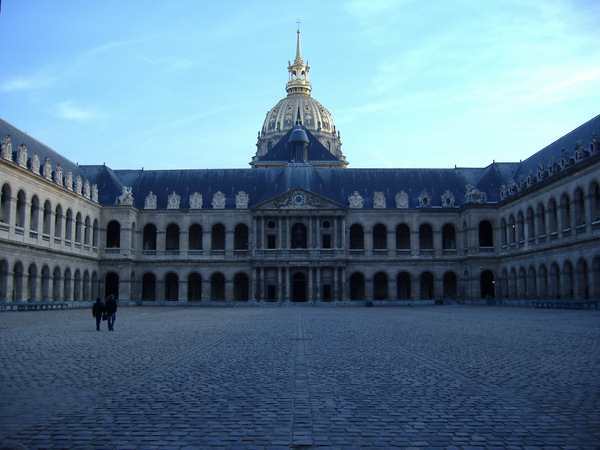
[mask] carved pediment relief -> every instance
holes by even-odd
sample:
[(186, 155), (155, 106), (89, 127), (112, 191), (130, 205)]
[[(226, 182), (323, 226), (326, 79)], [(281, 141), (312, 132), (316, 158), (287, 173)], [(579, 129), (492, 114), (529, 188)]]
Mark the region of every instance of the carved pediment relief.
[(259, 206), (259, 209), (279, 209), (298, 210), (330, 208), (334, 208), (338, 209), (341, 205), (329, 201), (321, 197), (303, 189), (294, 189), (278, 196), (266, 202)]

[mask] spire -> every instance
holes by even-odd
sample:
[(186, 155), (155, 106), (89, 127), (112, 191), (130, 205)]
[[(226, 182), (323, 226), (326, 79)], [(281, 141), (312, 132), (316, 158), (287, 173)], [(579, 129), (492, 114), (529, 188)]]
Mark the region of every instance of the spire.
[(300, 36), (301, 32), (299, 27), (300, 21), (298, 21), (296, 56), (293, 64), (288, 63), (289, 80), (286, 86), (287, 95), (310, 95), (312, 88), (309, 79), (309, 72), (310, 68), (307, 60), (306, 65), (302, 59), (301, 40)]
[(298, 20), (297, 25), (298, 23), (297, 38), (296, 55), (294, 63), (298, 64), (296, 63), (303, 64), (301, 46), (301, 41), (300, 36), (301, 32), (299, 27), (300, 23)]

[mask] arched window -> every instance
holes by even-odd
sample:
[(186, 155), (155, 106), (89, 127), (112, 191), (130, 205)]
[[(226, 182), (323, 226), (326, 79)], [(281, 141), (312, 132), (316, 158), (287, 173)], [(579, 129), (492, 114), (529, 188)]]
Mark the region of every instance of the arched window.
[(157, 243), (157, 230), (155, 224), (145, 224), (143, 231), (143, 250), (150, 251), (155, 251)]
[(8, 300), (8, 289), (9, 267), (7, 261), (4, 259), (0, 259), (0, 301), (4, 301)]
[(373, 229), (373, 250), (387, 250), (387, 230), (384, 224), (376, 224)]
[(106, 239), (106, 248), (120, 248), (120, 241), (121, 227), (118, 221), (113, 220), (109, 222), (107, 226)]
[(152, 301), (156, 300), (156, 278), (154, 274), (150, 273), (145, 273), (142, 277), (142, 300), (147, 301)]
[(396, 229), (396, 250), (410, 250), (410, 230), (407, 224), (399, 224)]
[(493, 236), (493, 228), (491, 223), (486, 220), (482, 220), (479, 224), (479, 247), (494, 247)]
[(70, 242), (73, 238), (73, 213), (71, 209), (69, 208), (66, 213), (65, 228), (65, 240)]
[(444, 273), (443, 280), (443, 297), (448, 299), (452, 299), (456, 298), (457, 294), (457, 277), (455, 273), (451, 271)]
[[(84, 245), (89, 246), (91, 238), (92, 232), (93, 232), (91, 224), (91, 220), (89, 216), (86, 216), (85, 220), (84, 237)], [(119, 247), (120, 245), (120, 236), (119, 238)]]
[(177, 224), (172, 223), (167, 226), (166, 233), (165, 250), (170, 251), (179, 250), (179, 234), (180, 236), (179, 227)]
[(52, 210), (50, 201), (47, 200), (44, 204), (43, 217), (43, 234), (48, 235), (50, 234), (51, 226), (51, 224)]
[(225, 278), (223, 274), (219, 273), (216, 273), (211, 276), (211, 300), (216, 301), (220, 301), (225, 300)]
[(202, 227), (198, 224), (194, 224), (190, 226), (188, 236), (188, 250), (202, 250), (202, 242), (203, 232)]
[(98, 219), (94, 219), (92, 233), (92, 246), (97, 248), (98, 247), (99, 235), (99, 230)]
[(165, 277), (165, 300), (170, 301), (177, 301), (179, 298), (179, 279), (177, 273), (169, 272)]
[(73, 281), (71, 276), (71, 272), (69, 268), (67, 268), (64, 275), (63, 300), (69, 301), (73, 299), (72, 295), (72, 291)]
[(1, 191), (0, 196), (0, 222), (10, 223), (10, 217), (11, 197), (12, 193), (9, 185), (8, 184), (4, 184)]
[(34, 195), (31, 200), (30, 213), (30, 230), (36, 232), (38, 231), (39, 227), (39, 216), (40, 210), (39, 201), (38, 197)]
[(55, 210), (54, 221), (54, 236), (58, 238), (62, 237), (62, 224), (63, 218), (62, 213), (62, 209), (61, 205), (57, 205)]
[(350, 236), (350, 249), (353, 250), (364, 249), (364, 231), (362, 226), (358, 224), (353, 224), (350, 228), (349, 232)]
[(90, 279), (89, 271), (85, 270), (83, 274), (82, 281), (82, 288), (83, 290), (82, 299), (85, 300), (91, 299), (96, 297), (100, 294), (97, 288), (98, 285), (97, 276), (96, 272), (93, 273), (93, 280)]
[(526, 293), (528, 298), (532, 299), (537, 297), (537, 280), (536, 271), (534, 267), (530, 266), (527, 272)]
[(364, 276), (360, 273), (356, 272), (351, 275), (350, 280), (350, 300), (365, 300), (365, 283)]
[(423, 300), (434, 299), (434, 278), (432, 272), (424, 272), (420, 278), (420, 291), (421, 299)]
[(199, 273), (194, 272), (189, 275), (188, 280), (188, 301), (202, 301), (202, 279)]
[(557, 298), (561, 298), (561, 293), (560, 272), (558, 266), (555, 262), (550, 266), (549, 283), (549, 294), (550, 298), (556, 299)]
[(83, 300), (82, 295), (82, 281), (80, 268), (75, 270), (74, 279), (74, 283), (73, 287), (74, 295), (74, 300)]
[(538, 285), (539, 289), (538, 290), (540, 298), (548, 298), (548, 276), (546, 266), (543, 264), (541, 264), (538, 271)]
[(52, 278), (52, 301), (59, 301), (62, 299), (61, 290), (61, 279), (62, 281), (61, 271), (59, 267), (55, 267)]
[(104, 297), (108, 297), (109, 295), (113, 295), (117, 300), (119, 297), (119, 277), (117, 273), (113, 272), (108, 272), (105, 278), (105, 290)]
[(397, 277), (397, 300), (410, 300), (412, 295), (411, 288), (411, 278), (409, 273), (405, 272), (400, 272)]
[(249, 298), (249, 285), (248, 276), (244, 273), (237, 273), (234, 278), (234, 300), (239, 301), (247, 301)]
[(26, 299), (29, 301), (37, 301), (37, 292), (38, 278), (37, 280), (38, 275), (37, 266), (33, 263), (29, 265), (28, 274), (28, 290)]
[(13, 301), (23, 301), (23, 288), (24, 274), (24, 270), (23, 266), (21, 262), (17, 262), (13, 268)]
[(41, 301), (48, 301), (51, 299), (50, 294), (50, 282), (51, 284), (50, 270), (48, 266), (44, 265), (42, 269), (41, 276)]
[(25, 226), (26, 206), (26, 198), (25, 194), (23, 190), (19, 190), (17, 197), (16, 219), (15, 224), (16, 226), (21, 228)]
[(292, 226), (291, 233), (291, 240), (292, 248), (307, 248), (307, 234), (305, 225), (301, 223), (296, 223)]
[(494, 276), (492, 272), (488, 270), (481, 271), (480, 280), (480, 298), (495, 298), (494, 280)]
[(75, 242), (77, 243), (81, 243), (82, 229), (83, 226), (81, 213), (78, 212), (76, 216), (75, 231)]
[(518, 298), (518, 280), (517, 273), (515, 268), (512, 268), (510, 272), (509, 279), (509, 294), (511, 298)]
[(451, 224), (445, 224), (442, 229), (442, 248), (445, 250), (456, 250), (456, 234), (455, 227)]
[(379, 272), (374, 275), (373, 284), (374, 300), (383, 300), (388, 299), (388, 278), (386, 274), (382, 272)]

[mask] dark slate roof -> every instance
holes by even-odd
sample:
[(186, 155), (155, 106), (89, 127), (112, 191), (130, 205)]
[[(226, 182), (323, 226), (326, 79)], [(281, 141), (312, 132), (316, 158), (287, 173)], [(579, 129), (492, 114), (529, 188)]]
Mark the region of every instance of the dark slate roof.
[(552, 157), (556, 163), (559, 163), (561, 158), (563, 149), (565, 150), (573, 157), (575, 147), (578, 143), (586, 150), (590, 150), (590, 138), (594, 135), (600, 135), (600, 114), (557, 140), (523, 161), (519, 165), (513, 176), (516, 181), (520, 176), (527, 177), (530, 170), (535, 174), (540, 163), (547, 168)]
[(80, 174), (85, 180), (85, 176), (81, 173), (79, 166), (55, 151), (4, 120), (0, 118), (0, 140), (7, 135), (11, 137), (13, 159), (16, 163), (18, 156), (18, 148), (23, 143), (27, 148), (28, 160), (29, 158), (28, 168), (31, 169), (31, 159), (36, 152), (40, 159), (40, 164), (43, 168), (44, 158), (50, 158), (53, 170), (59, 162), (63, 171), (63, 176), (68, 170), (72, 170), (74, 180)]
[[(301, 127), (305, 132), (309, 142), (308, 151), (308, 160), (316, 162), (320, 161), (333, 162), (341, 162), (341, 160), (335, 156), (324, 146), (321, 143), (311, 132), (304, 127)], [(282, 137), (278, 143), (271, 148), (266, 154), (256, 158), (256, 161), (270, 161), (285, 162), (289, 161), (289, 145), (288, 143), (291, 135), (297, 129), (296, 127), (291, 129)]]
[(505, 177), (514, 171), (514, 164), (503, 164), (497, 163), (487, 168), (426, 169), (348, 169), (316, 168), (310, 165), (288, 165), (279, 168), (261, 169), (152, 170), (112, 170), (102, 166), (81, 166), (86, 176), (99, 186), (99, 203), (106, 205), (114, 205), (124, 186), (131, 187), (136, 207), (143, 208), (146, 196), (151, 192), (157, 196), (158, 209), (166, 209), (168, 196), (174, 192), (181, 196), (180, 209), (188, 209), (190, 195), (197, 192), (203, 195), (203, 209), (212, 209), (211, 201), (214, 193), (222, 191), (227, 197), (226, 209), (235, 209), (235, 196), (240, 191), (246, 192), (250, 199), (250, 208), (296, 188), (304, 189), (343, 206), (348, 206), (348, 197), (356, 191), (365, 199), (365, 208), (371, 208), (374, 191), (382, 191), (387, 198), (387, 208), (395, 208), (395, 195), (402, 190), (408, 193), (410, 201), (409, 208), (418, 207), (418, 197), (425, 189), (432, 198), (432, 206), (441, 206), (441, 198), (447, 189), (454, 195), (456, 206), (463, 205), (466, 185), (470, 184), (487, 194), (487, 202), (499, 202), (499, 186)]

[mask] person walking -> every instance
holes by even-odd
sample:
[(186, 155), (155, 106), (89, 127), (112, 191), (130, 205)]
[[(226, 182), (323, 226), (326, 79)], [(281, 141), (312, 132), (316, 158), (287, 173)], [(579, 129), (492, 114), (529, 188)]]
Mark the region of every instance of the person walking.
[(99, 297), (98, 297), (93, 305), (92, 310), (93, 317), (96, 319), (96, 330), (100, 332), (100, 326), (104, 312), (105, 312), (104, 305)]
[(116, 319), (117, 303), (114, 295), (110, 295), (107, 299), (105, 303), (105, 311), (107, 315), (107, 322), (109, 331), (114, 331), (114, 324)]

